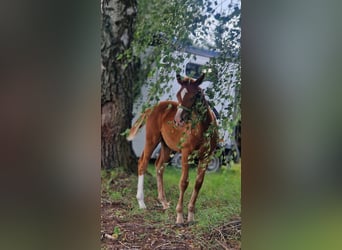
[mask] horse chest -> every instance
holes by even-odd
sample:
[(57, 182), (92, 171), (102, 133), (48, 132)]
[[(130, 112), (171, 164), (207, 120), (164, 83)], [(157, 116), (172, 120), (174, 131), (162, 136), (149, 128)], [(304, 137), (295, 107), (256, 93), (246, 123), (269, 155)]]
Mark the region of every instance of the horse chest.
[(171, 125), (161, 129), (161, 131), (162, 137), (164, 141), (172, 150), (176, 151), (180, 151), (181, 148), (191, 145), (191, 148), (198, 149), (203, 142), (203, 137), (200, 129), (196, 128), (195, 129), (191, 129), (184, 127), (178, 127)]

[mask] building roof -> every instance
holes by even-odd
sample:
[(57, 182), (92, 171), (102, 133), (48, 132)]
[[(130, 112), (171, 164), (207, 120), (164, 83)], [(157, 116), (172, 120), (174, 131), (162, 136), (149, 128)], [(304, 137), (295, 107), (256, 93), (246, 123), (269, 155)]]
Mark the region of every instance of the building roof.
[(221, 54), (218, 52), (206, 49), (196, 47), (192, 46), (188, 46), (184, 48), (184, 50), (185, 52), (193, 54), (207, 57), (211, 58), (213, 57), (217, 57)]

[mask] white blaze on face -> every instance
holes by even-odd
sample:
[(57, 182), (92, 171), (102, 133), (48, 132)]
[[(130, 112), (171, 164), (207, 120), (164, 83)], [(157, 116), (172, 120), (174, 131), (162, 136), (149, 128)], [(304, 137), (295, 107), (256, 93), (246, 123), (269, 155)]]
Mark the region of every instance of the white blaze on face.
[(182, 92), (181, 90), (181, 98), (183, 102), (183, 99), (186, 93), (188, 93), (188, 92), (186, 88), (183, 88)]
[[(182, 121), (181, 116), (183, 109), (183, 108), (178, 107), (177, 111), (174, 118), (175, 121), (177, 126), (182, 126), (184, 125), (184, 121)], [(184, 97), (188, 91), (186, 88), (183, 88), (180, 93), (181, 101), (183, 101)]]
[(183, 109), (182, 108), (178, 108), (176, 113), (175, 118), (174, 118), (178, 126), (179, 125), (181, 124), (181, 116)]

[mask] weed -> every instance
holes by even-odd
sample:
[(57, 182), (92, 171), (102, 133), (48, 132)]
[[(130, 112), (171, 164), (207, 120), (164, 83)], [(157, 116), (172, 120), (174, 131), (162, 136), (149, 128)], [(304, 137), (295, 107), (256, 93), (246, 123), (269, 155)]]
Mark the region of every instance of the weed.
[(121, 193), (122, 192), (112, 191), (110, 193), (109, 191), (110, 198), (114, 201), (116, 201), (122, 199), (123, 197)]
[(119, 227), (117, 226), (115, 226), (113, 230), (113, 234), (112, 235), (114, 239), (116, 239), (121, 235), (121, 231)]
[[(145, 202), (147, 206), (146, 210), (139, 209), (138, 204), (135, 197), (136, 193), (137, 177), (133, 175), (131, 176), (126, 175), (122, 179), (122, 171), (104, 171), (101, 173), (102, 181), (102, 192), (109, 201), (117, 204), (118, 208), (111, 213), (117, 220), (121, 220), (131, 224), (120, 225), (116, 224), (113, 229), (113, 233), (114, 237), (121, 237), (120, 234), (127, 234), (131, 228), (144, 228), (137, 232), (133, 235), (137, 241), (141, 241), (158, 231), (161, 238), (177, 237), (188, 237), (186, 239), (192, 242), (197, 242), (197, 247), (206, 249), (210, 246), (218, 245), (214, 239), (208, 239), (208, 235), (212, 235), (216, 228), (224, 226), (230, 221), (232, 217), (240, 215), (241, 185), (241, 166), (236, 164), (229, 168), (222, 167), (220, 172), (214, 173), (206, 174), (205, 179), (196, 203), (195, 219), (196, 223), (190, 227), (186, 228), (175, 228), (174, 223), (176, 219), (176, 215), (175, 208), (178, 200), (179, 190), (180, 170), (170, 166), (166, 166), (164, 174), (164, 185), (167, 200), (170, 202), (170, 208), (166, 210), (162, 209), (157, 198), (157, 191), (155, 167), (152, 165), (148, 165), (148, 172), (145, 176), (144, 188)], [(197, 173), (197, 169), (189, 169), (189, 185), (184, 197), (184, 216), (186, 220), (187, 209), (187, 205), (190, 199)], [(127, 226), (129, 229), (122, 229)]]

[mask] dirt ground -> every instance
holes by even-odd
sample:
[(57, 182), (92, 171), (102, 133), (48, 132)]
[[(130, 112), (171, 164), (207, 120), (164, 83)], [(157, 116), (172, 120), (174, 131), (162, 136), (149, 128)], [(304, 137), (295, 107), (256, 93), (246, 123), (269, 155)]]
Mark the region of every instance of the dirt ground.
[[(179, 250), (184, 249), (241, 249), (241, 245), (240, 241), (241, 235), (241, 219), (238, 217), (233, 218), (228, 222), (218, 227), (213, 229), (209, 232), (198, 232), (190, 225), (186, 225), (182, 227), (176, 226), (173, 221), (167, 222), (153, 221), (143, 213), (135, 214), (131, 212), (133, 208), (125, 200), (112, 201), (108, 198), (108, 194), (102, 190), (101, 201), (101, 249), (175, 249)], [(123, 190), (128, 183), (123, 176), (118, 183), (112, 185), (117, 185), (112, 187), (118, 190)], [(147, 210), (145, 213), (164, 213), (162, 209), (155, 207)]]

